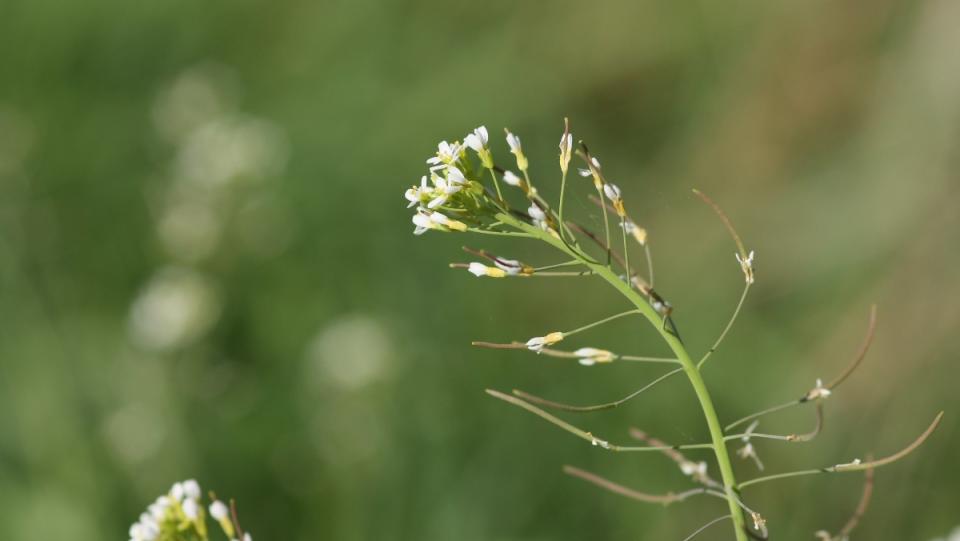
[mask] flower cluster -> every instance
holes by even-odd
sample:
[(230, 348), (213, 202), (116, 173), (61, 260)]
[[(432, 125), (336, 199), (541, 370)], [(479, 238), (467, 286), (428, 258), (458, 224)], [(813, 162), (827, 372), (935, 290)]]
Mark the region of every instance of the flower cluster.
[[(487, 215), (491, 216), (497, 209), (497, 195), (493, 194), (478, 180), (485, 169), (494, 174), (493, 156), (489, 146), (488, 130), (481, 126), (465, 137), (463, 143), (443, 141), (438, 144), (437, 153), (425, 161), (429, 165), (428, 174), (422, 176), (420, 183), (406, 190), (405, 197), (409, 203), (408, 207), (417, 207), (413, 220), (416, 227), (414, 233), (419, 235), (429, 230), (450, 231), (467, 231), (468, 225), (457, 218), (462, 217), (468, 221), (476, 221)], [(468, 153), (468, 149), (473, 151), (478, 159), (480, 167), (476, 168)], [(519, 185), (520, 179), (511, 173), (506, 183)]]
[[(195, 539), (206, 541), (210, 539), (206, 523), (206, 513), (202, 504), (202, 492), (196, 480), (191, 479), (175, 483), (167, 493), (158, 497), (129, 529), (130, 541), (179, 541), (189, 539)], [(220, 526), (225, 536), (233, 541), (253, 541), (250, 534), (241, 532), (239, 526), (226, 505), (217, 499), (209, 505), (209, 514)]]

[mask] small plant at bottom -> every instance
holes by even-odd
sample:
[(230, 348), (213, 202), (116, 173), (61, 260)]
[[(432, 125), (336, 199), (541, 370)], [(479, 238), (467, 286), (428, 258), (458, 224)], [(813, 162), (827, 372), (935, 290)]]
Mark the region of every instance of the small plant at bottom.
[[(705, 194), (693, 190), (716, 213), (736, 245), (735, 259), (744, 276), (744, 288), (728, 322), (711, 347), (695, 361), (679, 334), (672, 305), (654, 289), (654, 268), (647, 231), (629, 216), (621, 188), (609, 181), (600, 162), (581, 141), (576, 149), (566, 120), (559, 147), (560, 182), (559, 201), (552, 206), (538, 191), (519, 137), (505, 129), (506, 141), (519, 174), (496, 165), (487, 129), (481, 126), (460, 141), (439, 143), (436, 155), (428, 158), (429, 173), (404, 193), (410, 208), (415, 207), (413, 218), (416, 236), (431, 231), (462, 233), (540, 241), (554, 248), (563, 257), (558, 261), (538, 265), (465, 246), (464, 251), (482, 260), (450, 264), (454, 268), (462, 268), (478, 277), (562, 279), (568, 277), (601, 278), (623, 297), (630, 309), (581, 326), (505, 343), (474, 342), (474, 346), (507, 350), (526, 350), (543, 355), (574, 360), (585, 366), (624, 362), (659, 363), (673, 368), (620, 400), (594, 405), (571, 405), (517, 390), (510, 394), (487, 389), (489, 395), (525, 410), (603, 450), (618, 452), (659, 452), (671, 459), (694, 486), (686, 490), (664, 494), (646, 494), (569, 465), (563, 471), (598, 487), (642, 502), (672, 504), (703, 494), (726, 501), (728, 512), (695, 531), (687, 540), (715, 524), (730, 521), (737, 541), (768, 538), (768, 527), (762, 514), (747, 503), (743, 490), (755, 485), (803, 475), (866, 472), (864, 494), (850, 519), (836, 535), (823, 530), (815, 533), (821, 540), (846, 540), (865, 512), (873, 487), (873, 470), (907, 456), (928, 438), (943, 417), (941, 411), (922, 434), (901, 450), (879, 459), (858, 459), (814, 469), (766, 475), (743, 481), (735, 479), (728, 444), (740, 442), (736, 454), (765, 470), (754, 443), (761, 439), (792, 443), (808, 442), (819, 434), (823, 419), (823, 404), (861, 363), (873, 338), (877, 308), (871, 307), (867, 336), (853, 360), (828, 384), (821, 380), (797, 399), (753, 413), (723, 426), (701, 372), (732, 327), (755, 280), (755, 252), (748, 251), (726, 214)], [(550, 410), (573, 414), (603, 411), (620, 406), (661, 382), (683, 373), (697, 396), (710, 436), (710, 442), (674, 445), (659, 440), (636, 428), (629, 434), (643, 445), (615, 444), (554, 415)], [(595, 347), (560, 349), (557, 345), (606, 322), (639, 315), (653, 326), (674, 355), (670, 357), (625, 354)], [(576, 172), (593, 185), (589, 198), (602, 216), (602, 231), (592, 231), (563, 213), (568, 174), (574, 154), (584, 163)], [(760, 418), (785, 409), (807, 406), (814, 409), (815, 427), (808, 433), (776, 434), (757, 432)], [(708, 462), (689, 459), (683, 451), (711, 450), (719, 471), (719, 480), (708, 474)], [(638, 252), (645, 264), (631, 263), (631, 251)], [(733, 429), (748, 425), (741, 433)]]
[(231, 500), (229, 506), (220, 500), (211, 491), (210, 496), (211, 503), (205, 511), (202, 493), (198, 482), (192, 479), (175, 483), (167, 493), (160, 496), (140, 515), (139, 520), (130, 527), (129, 533), (130, 541), (208, 541), (218, 537), (211, 537), (207, 524), (207, 513), (217, 523), (224, 537), (232, 541), (252, 541), (252, 536), (241, 529), (237, 515), (235, 503)]

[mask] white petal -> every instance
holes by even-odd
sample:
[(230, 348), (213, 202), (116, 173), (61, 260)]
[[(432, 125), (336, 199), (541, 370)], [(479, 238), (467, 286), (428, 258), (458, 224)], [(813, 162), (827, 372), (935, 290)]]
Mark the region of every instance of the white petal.
[(604, 193), (610, 201), (615, 201), (621, 198), (621, 194), (620, 190), (617, 186), (613, 184), (608, 183), (603, 186)]
[(468, 267), (468, 271), (478, 277), (485, 276), (487, 273), (487, 267), (481, 263), (475, 262), (471, 262)]
[(511, 171), (508, 170), (503, 173), (503, 179), (508, 185), (515, 186), (519, 186), (521, 182), (521, 178), (519, 177)]
[(462, 172), (458, 168), (454, 166), (449, 166), (447, 169), (447, 175), (446, 177), (449, 182), (458, 183), (465, 183), (466, 179)]
[(529, 215), (535, 220), (540, 221), (544, 221), (547, 217), (545, 213), (536, 204), (532, 204), (528, 210)]
[(586, 168), (580, 168), (579, 167), (578, 172), (582, 177), (588, 177), (592, 175), (592, 171), (590, 169)]
[(473, 134), (469, 134), (464, 138), (464, 143), (474, 151), (479, 152), (483, 150), (483, 143), (481, 139), (477, 135)]

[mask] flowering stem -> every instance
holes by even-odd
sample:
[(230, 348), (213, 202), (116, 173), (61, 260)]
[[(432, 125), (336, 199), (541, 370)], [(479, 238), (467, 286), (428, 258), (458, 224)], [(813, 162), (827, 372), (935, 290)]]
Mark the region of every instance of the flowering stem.
[(569, 331), (564, 331), (564, 336), (569, 336), (589, 329), (626, 316), (641, 313), (640, 310), (635, 309), (616, 314), (597, 321)]
[[(602, 212), (605, 232), (605, 246), (608, 248), (607, 253), (607, 267), (610, 268), (611, 258), (611, 254), (610, 249), (611, 245), (610, 240), (610, 235), (607, 210), (606, 205), (601, 205)], [(602, 201), (603, 195), (602, 188), (599, 183), (594, 183), (599, 197)]]
[(567, 170), (565, 167), (562, 172), (561, 180), (561, 184), (559, 206), (558, 219), (561, 226), (560, 229), (561, 236), (566, 228), (565, 223), (563, 219), (563, 214), (565, 194), (565, 187), (567, 174)]
[(713, 345), (702, 357), (697, 364), (697, 368), (699, 371), (709, 358), (722, 342), (736, 320), (740, 312), (751, 286), (751, 282), (746, 282), (740, 298), (732, 315), (724, 329)]
[(505, 201), (502, 195), (498, 180), (495, 172), (493, 168), (489, 168), (488, 170), (493, 180), (493, 182), (498, 198), (500, 204), (503, 205)]
[(491, 235), (503, 236), (518, 237), (533, 238), (533, 236), (527, 233), (520, 232), (502, 231), (498, 231), (488, 230), (476, 228), (468, 228), (467, 230), (471, 232), (476, 233)]
[[(638, 312), (644, 315), (671, 349), (680, 363), (700, 403), (712, 441), (711, 445), (718, 463), (737, 541), (747, 541), (745, 520), (735, 493), (737, 484), (724, 438), (724, 434), (709, 392), (697, 367), (679, 338), (670, 332), (664, 320), (639, 292), (623, 281), (607, 266), (589, 262), (583, 263), (610, 284), (635, 306)], [(535, 236), (574, 257), (578, 257), (559, 240), (506, 214), (497, 215), (497, 219), (531, 235)]]

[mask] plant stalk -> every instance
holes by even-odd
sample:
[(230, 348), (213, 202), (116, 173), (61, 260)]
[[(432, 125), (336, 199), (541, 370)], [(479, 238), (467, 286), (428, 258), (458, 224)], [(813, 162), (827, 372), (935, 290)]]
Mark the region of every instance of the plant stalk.
[(644, 317), (651, 323), (671, 349), (680, 363), (700, 403), (708, 428), (721, 475), (724, 491), (731, 515), (737, 541), (748, 541), (743, 513), (739, 505), (735, 492), (737, 484), (726, 445), (723, 431), (707, 387), (695, 363), (680, 340), (670, 332), (663, 319), (641, 294), (618, 276), (613, 270), (604, 265), (587, 262), (573, 252), (559, 239), (539, 229), (506, 214), (497, 214), (497, 219), (546, 242), (573, 257), (581, 260), (583, 264), (610, 284), (635, 306)]

